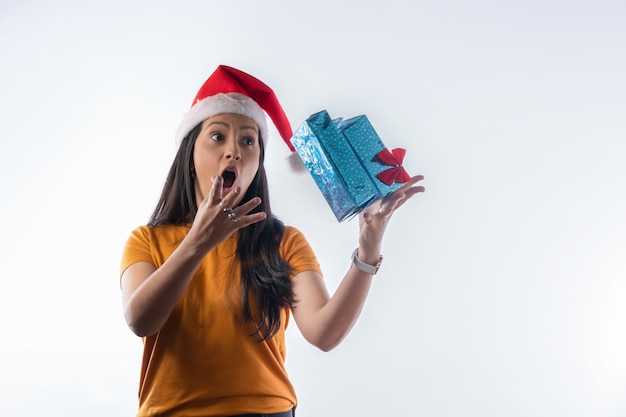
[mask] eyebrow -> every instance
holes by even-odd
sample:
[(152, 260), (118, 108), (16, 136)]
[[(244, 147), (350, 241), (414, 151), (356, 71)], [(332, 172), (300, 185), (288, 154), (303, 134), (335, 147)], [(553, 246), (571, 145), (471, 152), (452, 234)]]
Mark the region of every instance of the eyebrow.
[[(213, 121), (206, 126), (209, 127), (215, 124), (217, 124), (226, 127), (230, 127), (230, 125), (228, 123), (216, 120), (217, 121)], [(255, 126), (251, 125), (244, 125), (246, 126), (241, 126), (241, 129), (248, 129), (252, 130), (256, 133), (258, 134), (259, 133), (259, 129)]]
[(253, 130), (257, 133), (258, 133), (258, 129), (254, 126), (250, 126), (252, 125), (248, 126), (242, 126), (241, 129), (249, 129)]

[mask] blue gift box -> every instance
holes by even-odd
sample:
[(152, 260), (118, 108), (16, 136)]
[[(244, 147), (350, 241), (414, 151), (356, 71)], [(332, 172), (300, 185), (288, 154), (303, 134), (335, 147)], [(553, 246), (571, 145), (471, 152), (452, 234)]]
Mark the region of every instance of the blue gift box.
[[(292, 144), (316, 183), (339, 222), (351, 218), (375, 201), (388, 195), (402, 186), (408, 179), (408, 175), (401, 166), (404, 150), (388, 151), (365, 115), (357, 116), (346, 120), (342, 118), (332, 119), (326, 109), (310, 116), (296, 131), (291, 139)], [(393, 158), (399, 154), (395, 151), (402, 151), (399, 158)]]

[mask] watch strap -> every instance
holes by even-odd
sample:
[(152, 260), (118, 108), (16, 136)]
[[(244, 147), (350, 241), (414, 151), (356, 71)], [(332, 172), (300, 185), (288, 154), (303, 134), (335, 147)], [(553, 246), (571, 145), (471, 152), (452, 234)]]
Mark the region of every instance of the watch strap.
[(371, 265), (366, 263), (362, 261), (358, 258), (358, 247), (352, 252), (352, 261), (356, 267), (358, 269), (361, 271), (371, 275), (375, 275), (380, 267), (382, 262), (383, 257), (384, 256), (380, 255), (375, 265)]

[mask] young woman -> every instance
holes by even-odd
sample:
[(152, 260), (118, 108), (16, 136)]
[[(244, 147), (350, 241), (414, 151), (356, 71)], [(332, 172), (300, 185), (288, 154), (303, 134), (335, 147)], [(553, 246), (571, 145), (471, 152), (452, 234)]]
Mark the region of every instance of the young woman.
[(271, 89), (256, 78), (230, 67), (220, 66), (203, 85), (179, 129), (180, 146), (165, 183), (161, 197), (148, 224), (132, 231), (123, 252), (121, 270), (121, 286), (125, 318), (131, 330), (143, 338), (144, 348), (140, 379), (138, 416), (240, 416), (247, 415), (294, 416), (297, 402), (296, 395), (284, 366), (285, 350), (284, 333), (290, 311), (305, 339), (325, 352), (337, 346), (349, 332), (358, 317), (381, 259), (381, 243), (385, 229), (394, 211), (424, 187), (416, 185), (423, 177), (413, 177), (407, 184), (387, 198), (362, 212), (359, 217), (359, 246), (353, 256), (353, 263), (332, 297), (328, 293), (315, 254), (302, 234), (294, 227), (286, 226), (272, 215), (264, 166), (264, 151), (268, 138), (265, 112), (269, 115), (286, 143), (291, 135), (291, 128)]

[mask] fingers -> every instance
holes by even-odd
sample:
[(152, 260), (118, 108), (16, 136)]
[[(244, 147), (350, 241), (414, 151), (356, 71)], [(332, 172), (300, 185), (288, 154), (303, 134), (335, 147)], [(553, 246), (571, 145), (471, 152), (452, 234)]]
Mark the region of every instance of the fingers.
[(406, 192), (405, 194), (405, 198), (399, 201), (395, 208), (396, 210), (404, 204), (411, 198), (416, 194), (420, 193), (425, 191), (425, 188), (420, 186), (421, 187), (413, 187)]
[(262, 220), (266, 218), (266, 212), (247, 214), (261, 203), (261, 199), (259, 197), (255, 197), (237, 207), (233, 207), (237, 202), (238, 196), (241, 191), (240, 188), (236, 188), (225, 196), (217, 205), (219, 209), (222, 213), (218, 213), (218, 218), (221, 218), (225, 222), (231, 222), (236, 225), (236, 229), (239, 229)]
[(425, 187), (414, 185), (425, 178), (421, 175), (411, 177), (411, 180), (390, 195), (381, 200), (380, 206), (378, 214), (383, 217), (388, 217), (396, 210), (404, 204), (416, 194), (425, 191)]
[(396, 206), (399, 199), (403, 198), (403, 194), (398, 192), (394, 192), (394, 193), (385, 198), (381, 200), (377, 214), (382, 217), (389, 217), (393, 212)]
[(212, 180), (213, 182), (212, 187), (206, 199), (210, 205), (218, 204), (222, 199), (222, 186), (223, 178), (220, 176), (215, 176)]
[(203, 204), (206, 206), (206, 210), (217, 211), (219, 213), (212, 215), (219, 221), (221, 218), (221, 224), (230, 223), (237, 224), (235, 230), (245, 227), (250, 224), (260, 221), (266, 218), (266, 213), (262, 212), (259, 213), (247, 214), (261, 203), (261, 199), (258, 197), (253, 198), (247, 202), (238, 206), (241, 192), (241, 188), (237, 187), (224, 195), (222, 192), (223, 178), (220, 176), (215, 176), (212, 180), (213, 182), (212, 187)]
[(422, 175), (412, 176), (411, 178), (407, 183), (402, 186), (399, 190), (404, 191), (408, 190), (410, 188), (418, 182), (423, 180), (424, 178), (424, 176)]
[(264, 218), (265, 214), (264, 212), (258, 213), (248, 214), (261, 203), (260, 197), (255, 197), (245, 203), (234, 209), (235, 214), (242, 219), (247, 218), (251, 218), (260, 217), (257, 215), (262, 215), (262, 218)]

